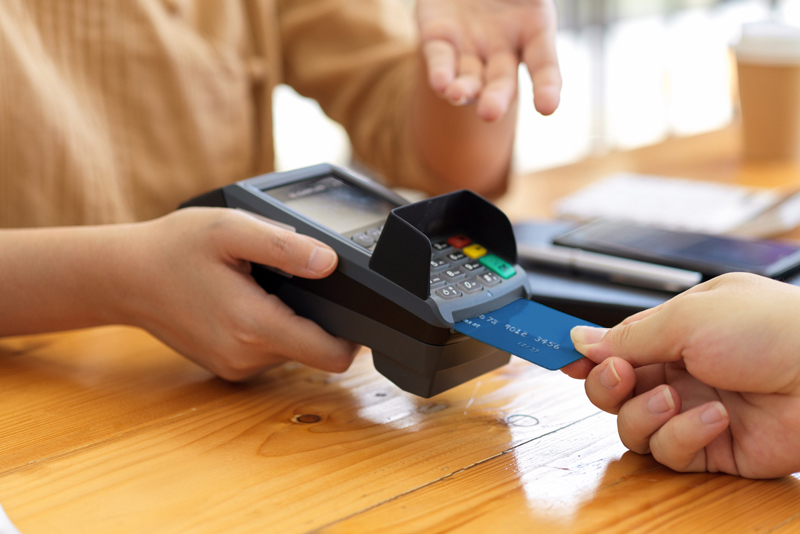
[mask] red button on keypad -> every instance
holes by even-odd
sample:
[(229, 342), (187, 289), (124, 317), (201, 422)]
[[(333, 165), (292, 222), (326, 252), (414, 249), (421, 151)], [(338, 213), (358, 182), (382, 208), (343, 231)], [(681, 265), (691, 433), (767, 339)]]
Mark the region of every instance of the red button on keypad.
[(461, 234), (457, 234), (459, 235), (452, 236), (446, 241), (452, 246), (456, 248), (462, 248), (469, 245), (472, 242), (469, 238)]

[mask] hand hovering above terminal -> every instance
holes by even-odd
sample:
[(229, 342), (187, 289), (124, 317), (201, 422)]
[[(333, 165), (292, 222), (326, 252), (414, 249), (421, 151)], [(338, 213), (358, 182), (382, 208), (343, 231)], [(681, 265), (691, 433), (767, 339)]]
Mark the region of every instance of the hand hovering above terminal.
[(562, 82), (557, 60), (555, 41), (557, 26), (556, 10), (552, 0), (417, 0), (417, 17), (430, 85), (436, 93), (457, 105), (477, 101), (477, 113), (483, 120), (494, 121), (505, 115), (516, 95), (519, 62), (525, 62), (533, 82), (535, 107), (541, 114), (550, 115), (558, 107)]
[(187, 208), (139, 226), (133, 233), (131, 246), (137, 248), (142, 261), (132, 270), (122, 291), (129, 296), (124, 312), (127, 322), (144, 328), (177, 351), (223, 378), (230, 380), (243, 380), (281, 362), (293, 360), (327, 371), (342, 372), (350, 366), (358, 347), (351, 342), (331, 336), (315, 323), (299, 316), (278, 298), (265, 292), (250, 276), (251, 262), (272, 266), (292, 275), (308, 278), (322, 278), (332, 273), (338, 261), (333, 250), (315, 239), (288, 231), (236, 210), (209, 208)]
[(800, 471), (800, 288), (750, 274), (726, 274), (693, 288), (658, 307), (636, 314), (610, 330), (576, 327), (572, 333), (576, 349), (587, 357), (563, 369), (570, 377), (585, 378), (588, 397), (600, 409), (617, 414), (620, 439), (630, 449), (641, 454), (651, 452), (656, 460), (680, 472), (722, 472), (752, 478), (773, 478)]

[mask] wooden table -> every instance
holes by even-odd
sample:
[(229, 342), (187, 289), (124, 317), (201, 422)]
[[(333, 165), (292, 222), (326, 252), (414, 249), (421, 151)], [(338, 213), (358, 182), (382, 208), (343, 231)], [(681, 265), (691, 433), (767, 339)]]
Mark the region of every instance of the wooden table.
[[(517, 361), (427, 401), (402, 392), (376, 372), (365, 352), (346, 374), (333, 375), (289, 363), (248, 384), (227, 384), (186, 361), (142, 331), (117, 327), (0, 340), (0, 502), (23, 534), (66, 532), (104, 533), (373, 532), (800, 532), (800, 480), (794, 477), (762, 482), (711, 474), (676, 474), (648, 457), (627, 452), (618, 440), (614, 417), (598, 411), (586, 400), (581, 382)], [(516, 181), (502, 206), (516, 217), (547, 214), (549, 202), (609, 172), (627, 170), (779, 186), (800, 182), (800, 166), (744, 166), (737, 160), (738, 137), (733, 129), (632, 152), (614, 154)]]

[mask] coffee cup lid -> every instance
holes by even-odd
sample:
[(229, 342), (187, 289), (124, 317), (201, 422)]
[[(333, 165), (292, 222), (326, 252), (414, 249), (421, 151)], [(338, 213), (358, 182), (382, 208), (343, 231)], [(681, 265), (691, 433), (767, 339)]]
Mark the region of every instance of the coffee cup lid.
[(733, 46), (739, 61), (751, 63), (772, 64), (778, 65), (783, 64), (789, 65), (800, 64), (800, 27), (774, 22), (759, 22), (745, 24), (742, 28), (742, 34), (738, 43)]

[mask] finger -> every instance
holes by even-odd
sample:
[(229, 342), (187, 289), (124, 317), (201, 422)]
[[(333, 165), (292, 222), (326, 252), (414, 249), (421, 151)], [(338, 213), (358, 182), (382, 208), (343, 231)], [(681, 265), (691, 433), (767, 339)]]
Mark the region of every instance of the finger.
[(225, 209), (226, 213), (220, 219), (214, 228), (218, 245), (221, 250), (226, 250), (233, 260), (245, 260), (277, 268), (290, 274), (308, 278), (319, 278), (329, 275), (337, 266), (337, 256), (331, 248), (317, 240), (273, 225), (240, 212)]
[(535, 108), (543, 115), (550, 115), (556, 110), (560, 102), (560, 96), (562, 84), (562, 80), (557, 58), (555, 42), (555, 32), (548, 30), (543, 30), (529, 39), (523, 50), (523, 59), (528, 69), (533, 83), (534, 101)]
[(609, 413), (617, 414), (624, 403), (630, 399), (636, 385), (636, 372), (626, 361), (616, 358), (609, 358), (594, 368), (586, 379), (585, 388), (589, 400), (600, 409)]
[[(665, 371), (665, 366), (662, 364), (653, 364), (634, 369), (636, 374), (635, 387), (632, 395), (638, 395), (654, 388), (666, 382)], [(560, 369), (561, 372), (574, 379), (587, 379), (592, 370), (599, 365), (586, 358), (582, 358)], [(614, 364), (617, 369), (622, 364), (630, 366), (630, 364), (620, 359)]]
[(657, 431), (673, 417), (680, 413), (681, 405), (681, 400), (675, 389), (666, 385), (661, 385), (655, 389), (634, 397), (627, 401), (620, 407), (617, 422), (620, 439), (628, 449), (644, 455), (650, 451), (650, 441), (653, 435)]
[(238, 331), (231, 332), (234, 343), (233, 354), (226, 357), (222, 363), (228, 368), (221, 371), (215, 369), (216, 373), (230, 380), (240, 380), (254, 375), (277, 362), (292, 360), (329, 372), (342, 372), (349, 368), (359, 347), (351, 341), (332, 336), (313, 321), (299, 316), (277, 297), (260, 291), (255, 293), (257, 297), (249, 301), (245, 301), (241, 304), (253, 323), (243, 325)]
[(662, 304), (655, 307), (641, 311), (637, 313), (630, 316), (623, 320), (621, 324), (629, 324), (640, 320), (650, 316), (658, 312), (662, 308), (663, 304)]
[(572, 378), (579, 379), (585, 379), (596, 365), (594, 362), (586, 358), (582, 358), (560, 369), (563, 373)]
[(282, 302), (276, 297), (269, 295), (284, 308), (285, 320), (275, 321), (275, 314), (265, 313), (262, 317), (268, 327), (268, 335), (276, 355), (289, 359), (295, 360), (315, 368), (331, 372), (343, 372), (348, 369), (353, 360), (358, 346), (351, 342), (331, 335), (314, 322), (295, 314)]
[(666, 363), (680, 360), (684, 344), (692, 331), (693, 321), (686, 309), (681, 312), (681, 306), (672, 301), (657, 312), (637, 321), (626, 324), (621, 324), (611, 329), (604, 329), (585, 326), (574, 327), (571, 332), (571, 337), (576, 350), (598, 364), (612, 355), (623, 358), (635, 367), (657, 363)]
[(458, 76), (448, 88), (445, 93), (447, 99), (454, 105), (464, 105), (473, 101), (481, 90), (484, 82), (483, 77), (484, 63), (477, 55), (464, 53), (458, 60)]
[[(584, 326), (573, 327), (570, 333), (571, 339), (576, 350), (586, 356), (589, 347), (601, 341), (609, 329), (605, 328)], [(627, 325), (636, 322), (657, 312), (663, 304), (656, 307), (641, 311), (623, 320), (619, 325)], [(573, 370), (569, 365), (561, 370), (569, 369), (568, 375), (574, 378), (586, 378), (577, 374), (579, 370), (591, 370), (592, 366), (583, 363), (580, 367), (576, 366)], [(574, 376), (569, 373), (576, 373)]]
[(657, 461), (677, 471), (684, 472), (701, 472), (709, 469), (704, 448), (724, 432), (730, 421), (729, 413), (721, 402), (715, 401), (699, 406), (676, 416), (667, 421), (659, 430), (654, 433), (650, 441), (650, 450)]
[(514, 55), (506, 52), (491, 54), (486, 66), (486, 84), (482, 91), (478, 102), (477, 113), (483, 119), (489, 121), (497, 120), (506, 114), (517, 91), (518, 60)]
[[(587, 394), (594, 405), (610, 413), (617, 413), (622, 404), (631, 397), (641, 395), (666, 383), (665, 366), (661, 364), (657, 364), (634, 368), (627, 361), (617, 358), (610, 358), (599, 364), (590, 364), (593, 366), (585, 374), (586, 382), (585, 386)], [(613, 363), (613, 370), (606, 369), (607, 362)], [(615, 376), (619, 379), (620, 386), (613, 380)], [(594, 374), (590, 374), (593, 368), (599, 368)], [(569, 375), (575, 378), (584, 378), (579, 376)], [(634, 373), (632, 381), (630, 373)]]
[(693, 312), (701, 310), (691, 301), (698, 298), (700, 294), (710, 291), (723, 282), (716, 278), (693, 287), (658, 306), (635, 314), (611, 329), (582, 326), (573, 327), (571, 337), (575, 349), (588, 358), (598, 363), (613, 355), (621, 357), (638, 367), (651, 364), (673, 362), (680, 360), (684, 344), (699, 323)]
[[(586, 326), (581, 325), (573, 327), (570, 331), (570, 337), (575, 350), (596, 363), (601, 363), (604, 358), (599, 358), (599, 351), (595, 349), (603, 340), (610, 329), (606, 328)], [(610, 353), (607, 357), (611, 357)]]
[[(571, 338), (576, 349), (586, 356), (585, 350), (590, 346), (601, 341), (609, 329), (605, 328), (583, 326), (573, 327), (571, 334)], [(658, 312), (664, 306), (665, 305), (662, 304), (655, 307), (638, 312), (624, 319), (619, 325), (628, 325), (637, 322)]]
[[(633, 392), (634, 396), (640, 395), (654, 389), (660, 385), (667, 383), (665, 368), (665, 364), (653, 364), (635, 368), (636, 378), (636, 386)], [(630, 364), (620, 359), (628, 365)], [(616, 368), (619, 369), (619, 364)]]
[(440, 96), (444, 96), (445, 92), (455, 79), (456, 75), (456, 51), (453, 45), (449, 41), (439, 39), (426, 42), (423, 46), (423, 53), (427, 66), (429, 83), (434, 92)]

